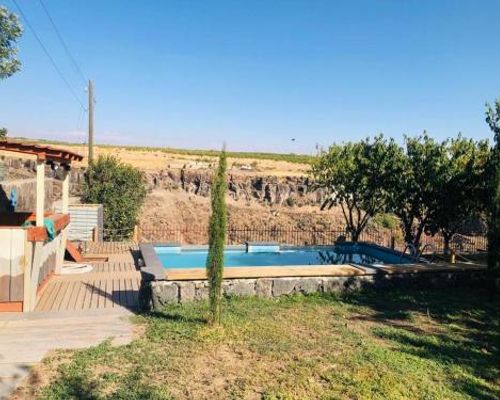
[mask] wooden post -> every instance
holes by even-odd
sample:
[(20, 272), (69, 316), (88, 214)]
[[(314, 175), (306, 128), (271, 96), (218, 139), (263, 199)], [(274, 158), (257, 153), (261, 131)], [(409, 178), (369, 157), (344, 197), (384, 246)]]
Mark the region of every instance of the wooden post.
[(94, 152), (93, 154), (94, 136), (94, 105), (93, 86), (93, 82), (89, 79), (88, 88), (88, 165), (90, 166), (93, 162), (93, 158)]
[[(66, 249), (67, 240), (68, 232), (69, 227), (65, 227), (60, 234), (60, 240), (59, 247), (57, 251), (55, 271), (53, 272), (57, 275), (60, 274), (64, 264), (64, 260)], [(64, 176), (62, 184), (62, 214), (69, 214), (69, 191), (70, 171), (70, 167), (67, 165), (60, 165), (60, 168), (64, 168)]]
[(44, 159), (37, 159), (36, 174), (36, 227), (44, 227), (44, 212), (45, 204), (44, 206), (45, 194), (45, 164)]
[(136, 224), (134, 227), (133, 236), (133, 241), (135, 242), (139, 242), (139, 228)]
[(66, 169), (68, 167), (62, 166), (60, 167), (66, 168), (62, 186), (62, 213), (66, 215), (69, 211), (69, 187), (70, 173), (69, 169)]

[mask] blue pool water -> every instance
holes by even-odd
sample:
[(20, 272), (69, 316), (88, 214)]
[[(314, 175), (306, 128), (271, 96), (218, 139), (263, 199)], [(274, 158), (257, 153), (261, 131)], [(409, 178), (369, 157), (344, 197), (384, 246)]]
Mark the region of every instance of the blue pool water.
[[(251, 267), (284, 266), (332, 265), (353, 263), (358, 264), (384, 264), (407, 263), (411, 261), (393, 253), (369, 246), (355, 246), (339, 247), (334, 246), (318, 248), (317, 247), (286, 249), (275, 252), (263, 252), (249, 253), (243, 249), (224, 251), (224, 266), (229, 267)], [(165, 269), (176, 269), (205, 268), (208, 251), (204, 249), (180, 249), (182, 250), (159, 246), (154, 248), (158, 257)]]

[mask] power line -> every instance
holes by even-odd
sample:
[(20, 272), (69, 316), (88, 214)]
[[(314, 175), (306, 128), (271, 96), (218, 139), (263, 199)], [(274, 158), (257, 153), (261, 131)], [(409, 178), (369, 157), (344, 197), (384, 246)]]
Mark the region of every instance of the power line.
[(81, 69), (70, 51), (67, 45), (55, 23), (43, 1), (39, 0), (40, 4), (49, 20), (64, 49), (66, 53), (70, 59), (76, 71), (77, 71), (85, 85), (87, 84), (87, 80)]
[(16, 0), (12, 0), (27, 25), (37, 41), (46, 55), (49, 59), (52, 65), (58, 74), (65, 84), (68, 89), (83, 109), (85, 109), (83, 104), (72, 87), (64, 76), (53, 58), (50, 54), (33, 27), (29, 21)]

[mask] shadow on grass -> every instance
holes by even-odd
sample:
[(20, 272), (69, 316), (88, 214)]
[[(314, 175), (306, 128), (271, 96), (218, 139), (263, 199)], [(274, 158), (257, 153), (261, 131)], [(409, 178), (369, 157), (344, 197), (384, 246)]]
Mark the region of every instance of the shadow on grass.
[[(357, 315), (353, 319), (370, 320), (384, 324), (373, 328), (373, 334), (394, 344), (398, 351), (402, 351), (420, 358), (436, 361), (447, 366), (450, 373), (453, 366), (459, 366), (464, 373), (454, 374), (455, 385), (462, 391), (476, 399), (500, 399), (500, 298), (483, 289), (451, 288), (435, 290), (412, 290), (364, 291), (346, 295), (342, 298), (343, 302), (357, 306), (367, 307), (366, 315)], [(426, 316), (430, 324), (425, 323), (419, 327), (415, 326), (414, 317), (426, 322)]]
[(193, 315), (187, 315), (181, 310), (177, 311), (173, 310), (171, 311), (167, 310), (165, 311), (151, 311), (148, 315), (152, 317), (162, 319), (166, 321), (179, 322), (189, 323), (194, 324), (208, 324), (208, 319), (204, 317)]

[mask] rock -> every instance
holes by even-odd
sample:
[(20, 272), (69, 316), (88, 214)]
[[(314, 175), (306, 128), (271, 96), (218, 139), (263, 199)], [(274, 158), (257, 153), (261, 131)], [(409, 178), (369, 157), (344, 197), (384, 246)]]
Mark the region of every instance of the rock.
[(227, 296), (251, 296), (255, 295), (255, 285), (256, 279), (240, 279), (231, 281), (229, 285), (226, 286), (224, 291)]
[(208, 283), (204, 281), (196, 281), (194, 282), (195, 288), (195, 300), (200, 301), (198, 300), (203, 300), (208, 299), (209, 292)]
[(293, 278), (277, 278), (273, 280), (273, 288), (272, 292), (274, 297), (278, 297), (278, 296), (290, 294), (294, 292), (294, 289), (297, 283), (297, 279)]
[(158, 305), (162, 306), (167, 304), (176, 303), (179, 301), (179, 288), (177, 284), (172, 282), (158, 281), (160, 282), (152, 282), (152, 289), (153, 303), (156, 309)]
[(298, 279), (298, 285), (296, 286), (296, 290), (299, 291), (304, 294), (310, 294), (320, 292), (324, 291), (323, 290), (323, 283), (321, 278), (318, 278), (312, 277), (310, 278), (302, 278)]
[(329, 278), (324, 278), (323, 283), (323, 289), (325, 293), (341, 293), (344, 289), (344, 278), (334, 277), (327, 277)]
[(182, 303), (191, 302), (195, 300), (195, 296), (196, 292), (195, 285), (193, 282), (183, 282), (179, 283), (179, 301)]
[(269, 278), (269, 279), (266, 278), (256, 279), (255, 292), (256, 296), (258, 297), (267, 298), (272, 297), (272, 292), (273, 280)]

